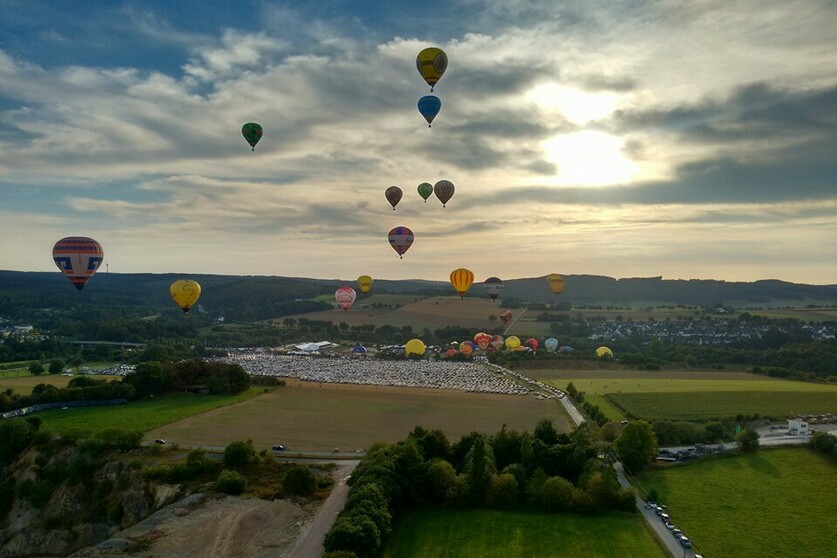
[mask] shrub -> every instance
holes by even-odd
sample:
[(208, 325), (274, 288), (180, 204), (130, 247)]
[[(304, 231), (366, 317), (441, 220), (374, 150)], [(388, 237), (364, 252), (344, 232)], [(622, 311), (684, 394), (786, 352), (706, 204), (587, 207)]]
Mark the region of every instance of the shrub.
[(224, 466), (228, 468), (239, 468), (257, 462), (257, 453), (254, 449), (252, 439), (246, 441), (238, 441), (230, 443), (225, 449), (224, 454)]
[(246, 490), (247, 482), (246, 478), (239, 473), (235, 471), (224, 469), (219, 476), (215, 483), (215, 489), (220, 492), (231, 495), (240, 495)]
[(283, 492), (288, 495), (309, 497), (316, 491), (316, 480), (315, 476), (308, 466), (293, 466), (285, 474), (282, 481)]

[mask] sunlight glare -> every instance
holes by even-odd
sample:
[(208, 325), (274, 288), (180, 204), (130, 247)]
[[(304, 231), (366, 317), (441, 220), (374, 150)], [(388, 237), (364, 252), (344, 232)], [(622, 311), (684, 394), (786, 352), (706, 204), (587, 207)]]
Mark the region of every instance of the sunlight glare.
[(560, 85), (553, 82), (537, 85), (526, 93), (526, 97), (544, 110), (560, 112), (566, 119), (575, 124), (580, 125), (606, 117), (615, 110), (618, 99), (617, 95), (611, 92), (589, 92)]
[(547, 159), (558, 167), (553, 183), (563, 185), (598, 186), (627, 183), (639, 173), (639, 165), (623, 154), (624, 140), (613, 135), (597, 131), (582, 131), (574, 133), (558, 135), (541, 143)]

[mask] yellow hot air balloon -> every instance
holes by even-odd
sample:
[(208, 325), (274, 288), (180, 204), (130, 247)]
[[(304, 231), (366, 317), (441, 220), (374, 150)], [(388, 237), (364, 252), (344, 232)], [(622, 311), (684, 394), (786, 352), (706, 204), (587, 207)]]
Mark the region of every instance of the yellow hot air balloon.
[(547, 276), (547, 281), (551, 290), (555, 295), (559, 295), (564, 291), (565, 283), (561, 275), (553, 273)]
[(596, 349), (596, 354), (598, 358), (608, 357), (612, 358), (614, 355), (613, 356), (613, 351), (609, 348), (605, 346), (600, 347)]
[(450, 281), (455, 290), (457, 291), (462, 299), (466, 293), (470, 288), (474, 279), (474, 275), (470, 270), (463, 268), (459, 268), (450, 273)]
[(357, 280), (360, 289), (363, 294), (367, 293), (372, 289), (373, 280), (371, 276), (367, 275), (360, 275)]
[(511, 350), (515, 350), (521, 346), (521, 340), (516, 336), (511, 336), (505, 339), (505, 345), (506, 349)]
[(426, 349), (425, 344), (419, 339), (411, 339), (405, 346), (405, 352), (406, 356), (415, 355), (421, 356), (425, 354)]
[(201, 287), (195, 280), (177, 280), (170, 285), (170, 293), (174, 301), (186, 315), (199, 298), (201, 293)]
[(436, 47), (430, 47), (422, 50), (418, 55), (416, 61), (417, 68), (422, 77), (431, 87), (431, 93), (437, 82), (442, 76), (447, 68), (448, 60), (446, 53), (442, 50)]

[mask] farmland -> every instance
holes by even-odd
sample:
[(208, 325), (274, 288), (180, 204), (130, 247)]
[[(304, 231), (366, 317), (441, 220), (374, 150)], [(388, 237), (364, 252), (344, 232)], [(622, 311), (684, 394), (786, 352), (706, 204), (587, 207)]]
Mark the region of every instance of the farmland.
[(648, 472), (640, 476), (640, 484), (644, 490), (656, 489), (659, 501), (666, 503), (673, 521), (688, 534), (700, 552), (709, 556), (734, 556), (738, 558), (759, 558), (765, 556), (836, 556), (834, 542), (837, 538), (837, 524), (833, 521), (837, 488), (837, 468), (833, 462), (805, 448), (763, 450), (755, 454), (716, 459)]
[(661, 371), (540, 369), (522, 369), (522, 373), (563, 389), (571, 381), (579, 391), (584, 391), (592, 403), (599, 405), (609, 418), (617, 420), (627, 413), (638, 418), (699, 420), (732, 417), (741, 414), (755, 414), (782, 417), (791, 413), (816, 413), (837, 412), (837, 386), (777, 379), (744, 372), (722, 371), (666, 370)]
[[(4, 391), (9, 388), (18, 393), (25, 394), (29, 394), (34, 387), (39, 384), (45, 384), (52, 385), (58, 388), (66, 387), (70, 380), (77, 376), (72, 376), (52, 375), (46, 374), (38, 376), (32, 375), (27, 372), (25, 375), (10, 377), (0, 377), (0, 390)], [(98, 375), (96, 376), (90, 376), (91, 378), (108, 381), (120, 378), (117, 376)]]
[(544, 558), (556, 556), (572, 556), (588, 558), (650, 558), (666, 556), (643, 525), (641, 517), (634, 514), (614, 513), (592, 516), (513, 511), (431, 509), (409, 511), (396, 525), (389, 543), (382, 554), (382, 558), (504, 558), (512, 556), (524, 556), (528, 558)]
[(182, 443), (221, 446), (235, 440), (251, 438), (258, 447), (268, 447), (272, 444), (281, 443), (300, 450), (322, 450), (338, 447), (349, 449), (365, 448), (378, 441), (393, 443), (403, 439), (417, 424), (429, 429), (441, 429), (452, 442), (472, 431), (495, 433), (505, 424), (511, 429), (531, 431), (541, 418), (551, 418), (560, 432), (571, 429), (562, 406), (553, 400), (538, 400), (530, 396), (469, 393), (450, 390), (405, 388), (289, 381), (288, 385), (237, 405), (218, 409), (163, 426), (148, 434), (152, 437), (161, 437)]

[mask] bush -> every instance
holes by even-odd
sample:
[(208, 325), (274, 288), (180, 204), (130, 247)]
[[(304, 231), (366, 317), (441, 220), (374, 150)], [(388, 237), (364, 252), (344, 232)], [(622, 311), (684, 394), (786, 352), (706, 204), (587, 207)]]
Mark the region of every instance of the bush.
[(308, 466), (293, 466), (285, 474), (282, 481), (282, 487), (285, 494), (295, 496), (309, 497), (316, 491), (316, 480), (315, 476)]
[(240, 495), (246, 490), (247, 484), (246, 478), (237, 472), (226, 469), (224, 469), (219, 476), (215, 483), (215, 489), (220, 492), (231, 495)]
[(230, 443), (225, 449), (224, 454), (224, 466), (228, 468), (240, 468), (251, 464), (257, 462), (257, 453), (254, 449), (252, 439), (245, 441), (238, 441)]

